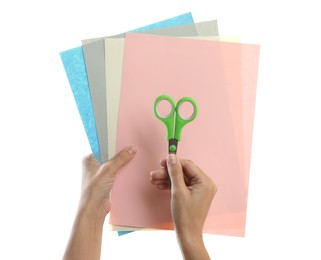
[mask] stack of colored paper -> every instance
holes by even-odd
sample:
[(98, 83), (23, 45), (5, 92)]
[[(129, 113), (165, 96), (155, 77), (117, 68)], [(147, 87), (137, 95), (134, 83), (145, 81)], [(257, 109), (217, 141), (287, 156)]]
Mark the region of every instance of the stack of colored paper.
[(245, 232), (246, 215), (256, 88), (259, 58), (259, 45), (239, 43), (239, 37), (218, 37), (218, 28), (216, 20), (194, 24), (192, 15), (188, 13), (127, 33), (109, 37), (85, 40), (82, 46), (60, 53), (93, 154), (97, 160), (104, 162), (113, 157), (117, 151), (128, 145), (135, 145), (138, 149), (138, 153), (133, 161), (119, 172), (113, 187), (110, 221), (114, 230), (129, 231), (140, 229), (174, 229), (170, 211), (170, 191), (160, 191), (150, 184), (150, 171), (159, 168), (159, 161), (167, 156), (168, 150), (166, 136), (166, 127), (153, 115), (153, 107), (155, 98), (162, 94), (170, 95), (176, 101), (185, 96), (193, 97), (198, 103), (198, 115), (194, 122), (184, 128), (178, 151), (178, 157), (191, 159), (207, 173), (219, 187), (207, 217), (203, 232), (208, 233), (237, 236), (244, 236)]

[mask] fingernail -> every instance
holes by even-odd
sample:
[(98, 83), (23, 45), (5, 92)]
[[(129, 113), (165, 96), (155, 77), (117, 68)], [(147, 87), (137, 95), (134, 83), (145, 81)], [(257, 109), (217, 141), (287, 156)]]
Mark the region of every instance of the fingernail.
[(176, 156), (173, 154), (169, 154), (167, 158), (167, 161), (170, 166), (172, 166), (176, 164)]
[(136, 154), (137, 150), (136, 148), (132, 146), (132, 148), (131, 146), (128, 150), (129, 155), (130, 153), (130, 156), (132, 156)]

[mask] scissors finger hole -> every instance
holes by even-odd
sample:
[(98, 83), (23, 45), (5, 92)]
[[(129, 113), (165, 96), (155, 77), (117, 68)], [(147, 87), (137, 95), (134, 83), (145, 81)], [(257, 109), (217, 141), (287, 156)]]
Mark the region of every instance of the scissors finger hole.
[(173, 107), (172, 106), (169, 100), (165, 99), (161, 99), (158, 103), (156, 107), (156, 111), (159, 117), (163, 118), (167, 118), (172, 112)]
[(195, 111), (195, 109), (193, 103), (189, 101), (184, 101), (186, 102), (181, 103), (177, 110), (177, 113), (178, 111), (180, 117), (185, 120), (189, 120), (193, 118)]

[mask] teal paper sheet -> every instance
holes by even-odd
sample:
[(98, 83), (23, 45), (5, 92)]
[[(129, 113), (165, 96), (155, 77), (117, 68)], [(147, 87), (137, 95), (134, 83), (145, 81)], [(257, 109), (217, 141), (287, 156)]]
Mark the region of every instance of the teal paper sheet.
[[(83, 51), (81, 46), (60, 53), (60, 56), (65, 69), (66, 74), (83, 124), (92, 152), (96, 160), (101, 161), (96, 125), (94, 117), (87, 75)], [(130, 31), (133, 32), (137, 32), (141, 31), (182, 25), (194, 23), (194, 22), (191, 12), (184, 14), (146, 26)], [(123, 235), (133, 232), (131, 231), (118, 231), (118, 235)]]
[(89, 89), (87, 76), (85, 64), (82, 47), (77, 47), (61, 53), (60, 52), (61, 59), (63, 63), (74, 98), (86, 133), (92, 152), (95, 158), (100, 161), (100, 151), (97, 134), (96, 126), (94, 117)]

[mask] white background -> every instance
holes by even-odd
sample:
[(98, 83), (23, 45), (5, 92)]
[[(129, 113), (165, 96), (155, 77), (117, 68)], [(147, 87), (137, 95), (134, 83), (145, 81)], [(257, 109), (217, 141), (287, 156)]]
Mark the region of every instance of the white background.
[[(243, 42), (261, 44), (261, 52), (255, 120), (246, 234), (246, 238), (239, 238), (205, 235), (205, 243), (213, 259), (321, 259), (321, 177), (321, 116), (321, 65), (320, 8), (317, 0), (224, 1), (178, 0), (146, 1), (59, 0), (53, 1), (2, 1), (0, 5), (0, 179), (0, 259), (61, 259), (67, 242), (75, 214), (79, 196), (82, 157), (91, 152), (58, 52), (80, 45), (82, 39), (118, 33), (191, 11), (196, 22), (217, 19), (221, 35), (240, 35)], [(103, 240), (102, 259), (181, 259), (174, 232), (137, 232), (121, 237), (109, 231), (107, 224)]]

